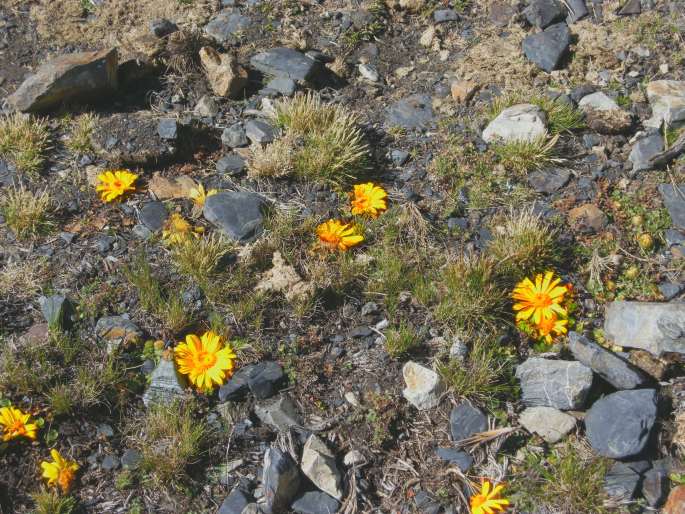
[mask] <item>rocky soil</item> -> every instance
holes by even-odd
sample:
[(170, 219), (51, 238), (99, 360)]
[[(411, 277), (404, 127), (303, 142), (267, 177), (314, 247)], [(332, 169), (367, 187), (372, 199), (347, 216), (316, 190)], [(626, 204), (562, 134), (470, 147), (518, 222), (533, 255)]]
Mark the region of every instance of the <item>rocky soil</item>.
[[(12, 403), (44, 421), (37, 440), (0, 443), (0, 514), (34, 512), (143, 513), (467, 513), (481, 478), (505, 483), (512, 513), (685, 512), (685, 102), (685, 3), (681, 0), (363, 0), (3, 0), (0, 17), (0, 406)], [(291, 139), (273, 114), (278, 105), (307, 92), (356, 114), (368, 151), (367, 166), (353, 179), (330, 180), (290, 172), (287, 154), (309, 143)], [(514, 326), (510, 281), (500, 276), (520, 263), (516, 280), (552, 269), (573, 288), (575, 307), (569, 333), (550, 344), (532, 340)], [(239, 354), (235, 375), (211, 396), (196, 392), (177, 372), (169, 354), (185, 335), (211, 329), (224, 334)], [(329, 218), (348, 218), (347, 196), (352, 184), (371, 180), (389, 191), (389, 211), (366, 224), (366, 242), (343, 254), (324, 253), (317, 247), (316, 226)], [(221, 237), (228, 249), (203, 277), (186, 268), (161, 234), (174, 212), (190, 221), (200, 238)], [(54, 447), (81, 465), (68, 509), (39, 510), (40, 466)], [(3, 145), (3, 126), (19, 118), (47, 134), (37, 166), (30, 169), (20, 158), (21, 143)], [(49, 213), (27, 233), (19, 233), (8, 198), (18, 190), (50, 195)], [(139, 175), (137, 192), (104, 204), (95, 192), (96, 176), (107, 169), (129, 169)], [(256, 174), (258, 155), (276, 141), (279, 160), (270, 176)], [(481, 257), (493, 267), (481, 275), (449, 275)], [(187, 195), (197, 184), (219, 191), (198, 208)], [(183, 423), (201, 428), (202, 437), (188, 454)], [(552, 235), (542, 247), (520, 236), (529, 227)], [(185, 458), (170, 474), (161, 466)]]

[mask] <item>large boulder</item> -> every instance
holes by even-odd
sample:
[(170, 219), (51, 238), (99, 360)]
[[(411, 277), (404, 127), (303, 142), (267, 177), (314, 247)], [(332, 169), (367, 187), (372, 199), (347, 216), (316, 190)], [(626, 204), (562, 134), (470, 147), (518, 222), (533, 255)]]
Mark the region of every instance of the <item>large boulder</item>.
[(105, 99), (104, 95), (117, 89), (117, 49), (106, 49), (106, 50), (62, 55), (40, 66), (36, 72), (28, 77), (8, 99), (9, 104), (17, 110), (24, 112), (44, 112), (59, 106), (63, 102), (73, 100), (83, 103), (85, 101)]
[(669, 303), (616, 301), (611, 303), (606, 307), (604, 327), (605, 336), (616, 345), (642, 349), (658, 356), (665, 352), (685, 353), (685, 303), (675, 302)]

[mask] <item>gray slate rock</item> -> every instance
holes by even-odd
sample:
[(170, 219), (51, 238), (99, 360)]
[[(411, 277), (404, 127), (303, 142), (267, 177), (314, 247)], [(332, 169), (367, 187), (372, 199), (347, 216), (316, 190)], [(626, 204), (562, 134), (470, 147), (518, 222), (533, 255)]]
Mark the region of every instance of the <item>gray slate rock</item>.
[(255, 405), (255, 414), (260, 421), (266, 425), (281, 432), (287, 432), (292, 426), (301, 426), (302, 420), (294, 401), (287, 395), (283, 395), (273, 400), (268, 400)]
[(293, 79), (286, 77), (276, 77), (267, 83), (265, 90), (268, 91), (273, 91), (287, 97), (293, 96), (297, 89), (297, 84)]
[(648, 302), (635, 302), (615, 301), (607, 305), (605, 315), (604, 330), (606, 338), (620, 346), (643, 349), (657, 356), (665, 352), (685, 353), (685, 303), (677, 302), (668, 303)]
[(488, 422), (487, 417), (482, 411), (468, 403), (465, 402), (453, 408), (450, 414), (450, 431), (452, 436), (452, 440), (456, 442), (467, 438), (477, 433), (488, 430)]
[(301, 465), (301, 469), (304, 475), (308, 477), (317, 488), (340, 501), (343, 495), (342, 482), (342, 476), (336, 464), (335, 455), (320, 438), (313, 434), (307, 439), (302, 452)]
[(228, 381), (220, 387), (218, 394), (219, 400), (220, 402), (233, 401), (240, 401), (244, 399), (249, 391), (248, 380), (249, 375), (253, 367), (252, 365), (250, 365), (239, 368)]
[(138, 450), (134, 449), (126, 449), (123, 454), (121, 458), (121, 464), (124, 469), (129, 469), (133, 470), (138, 468), (142, 460), (142, 454)]
[(685, 283), (678, 283), (666, 282), (658, 285), (660, 292), (666, 301), (671, 300), (677, 296), (685, 290)]
[(595, 402), (585, 417), (586, 434), (592, 447), (600, 455), (614, 459), (623, 459), (639, 454), (646, 445), (656, 418), (657, 410), (657, 390), (649, 389), (621, 391), (608, 395)]
[(664, 503), (668, 495), (669, 489), (669, 480), (667, 470), (655, 466), (645, 473), (642, 485), (642, 494), (650, 507), (658, 508)]
[(157, 131), (160, 138), (167, 140), (176, 140), (178, 133), (178, 124), (176, 119), (172, 118), (163, 118), (159, 120), (158, 125)]
[(223, 155), (216, 164), (217, 172), (226, 175), (234, 176), (238, 175), (244, 171), (247, 164), (244, 158), (237, 154), (231, 154)]
[(618, 9), (617, 14), (621, 16), (637, 15), (641, 14), (642, 9), (641, 6), (641, 0), (628, 0), (623, 6)]
[(276, 394), (283, 384), (286, 378), (283, 368), (277, 363), (273, 361), (265, 361), (252, 366), (248, 375), (248, 385), (250, 390), (256, 398), (261, 400), (269, 398)]
[(426, 95), (413, 95), (398, 101), (388, 108), (385, 119), (386, 125), (390, 127), (398, 126), (407, 129), (423, 129), (428, 127), (434, 122), (434, 113), (430, 96)]
[(47, 297), (43, 296), (39, 297), (39, 303), (42, 314), (49, 327), (63, 330), (68, 329), (71, 323), (70, 317), (73, 313), (73, 307), (70, 301), (64, 295), (52, 295)]
[(161, 359), (152, 374), (149, 386), (143, 396), (143, 403), (147, 407), (153, 404), (159, 404), (166, 405), (171, 403), (176, 399), (183, 396), (185, 388), (187, 384), (185, 379), (181, 374), (177, 372), (174, 362), (166, 359)]
[(250, 62), (253, 67), (265, 74), (271, 76), (289, 78), (298, 81), (307, 81), (312, 79), (321, 71), (322, 67), (321, 63), (308, 57), (300, 52), (291, 48), (279, 47), (257, 54), (251, 58)]
[(527, 180), (530, 185), (535, 191), (540, 193), (551, 194), (562, 188), (569, 182), (571, 174), (569, 170), (561, 168), (552, 168), (554, 169), (541, 170), (529, 173), (527, 176)]
[(7, 98), (9, 104), (17, 110), (24, 112), (42, 112), (50, 110), (62, 103), (77, 98), (81, 104), (87, 100), (103, 100), (102, 95), (117, 89), (117, 67), (118, 61), (116, 48), (99, 51), (69, 54), (60, 56), (44, 64), (24, 81), (14, 93)]
[(242, 124), (240, 123), (236, 123), (223, 130), (221, 138), (222, 144), (231, 148), (235, 148), (247, 146), (249, 142)]
[(633, 172), (641, 171), (650, 169), (652, 167), (648, 161), (664, 150), (664, 140), (660, 133), (653, 133), (636, 141), (631, 150), (629, 157), (630, 162), (633, 164)]
[(252, 143), (261, 144), (266, 144), (272, 142), (275, 136), (275, 131), (273, 126), (269, 123), (259, 120), (249, 120), (245, 126), (245, 132), (247, 137)]
[(516, 368), (516, 377), (521, 381), (522, 399), (527, 406), (544, 406), (551, 407), (561, 410), (573, 410), (583, 408), (592, 384), (593, 375), (591, 369), (578, 362), (572, 361), (556, 361), (532, 356)]
[(563, 21), (567, 13), (566, 9), (556, 0), (533, 0), (523, 12), (524, 15), (530, 24), (540, 29), (544, 29), (557, 22)]
[(454, 9), (439, 9), (433, 12), (433, 18), (436, 23), (442, 23), (452, 21), (459, 21), (459, 16)]
[(685, 230), (685, 183), (676, 184), (676, 187), (670, 184), (660, 184), (658, 188), (663, 200), (665, 206), (670, 214), (673, 225), (673, 227), (681, 230)]
[(106, 455), (101, 463), (101, 468), (106, 471), (112, 471), (118, 469), (120, 466), (120, 462), (119, 458), (113, 455)]
[(615, 461), (612, 465), (605, 477), (604, 489), (609, 497), (616, 500), (629, 500), (634, 498), (638, 484), (642, 478), (643, 474), (649, 467), (649, 463), (645, 461), (631, 462), (625, 462)]
[(253, 193), (241, 192), (221, 192), (208, 197), (203, 208), (203, 214), (206, 219), (221, 229), (221, 231), (235, 241), (246, 242), (256, 238), (261, 233), (263, 224), (262, 208), (263, 202), (260, 196)]
[(149, 25), (150, 31), (154, 35), (159, 38), (162, 38), (169, 35), (174, 32), (178, 31), (178, 26), (174, 23), (169, 20), (164, 18), (152, 20)]
[(569, 10), (569, 14), (567, 18), (567, 23), (574, 23), (582, 19), (589, 14), (585, 1), (586, 0), (566, 0)]
[(214, 17), (205, 27), (205, 33), (217, 42), (223, 44), (233, 41), (237, 32), (243, 31), (250, 27), (252, 21), (248, 17), (235, 13), (225, 12), (221, 12)]
[(265, 506), (266, 512), (275, 514), (281, 512), (286, 511), (290, 505), (299, 488), (301, 480), (300, 472), (296, 464), (289, 455), (276, 448), (269, 448), (265, 453), (264, 459), (262, 480), (264, 491)]
[(506, 142), (515, 141), (533, 141), (545, 135), (547, 131), (546, 122), (546, 114), (539, 106), (532, 104), (518, 104), (505, 109), (487, 125), (482, 134), (483, 140), (489, 143), (500, 141)]
[(436, 454), (439, 458), (457, 466), (462, 472), (467, 472), (473, 463), (473, 458), (469, 453), (452, 448), (440, 447), (436, 449)]
[(542, 32), (530, 35), (525, 38), (523, 42), (523, 51), (526, 57), (545, 71), (550, 72), (558, 68), (563, 58), (567, 53), (571, 40), (570, 32), (566, 23), (560, 23), (551, 26)]
[(299, 496), (292, 504), (291, 509), (298, 514), (335, 514), (340, 508), (340, 502), (326, 493), (315, 491), (308, 491)]
[(163, 203), (158, 201), (151, 201), (153, 202), (148, 202), (143, 205), (139, 212), (139, 220), (143, 225), (153, 232), (161, 230), (169, 214)]
[(593, 342), (576, 332), (570, 332), (568, 336), (569, 340), (569, 348), (576, 360), (589, 367), (618, 390), (633, 389), (645, 385), (649, 381), (648, 377), (637, 368), (633, 366), (617, 355)]
[(254, 498), (247, 492), (238, 487), (231, 492), (224, 500), (221, 505), (217, 514), (242, 514), (244, 510), (249, 504), (254, 502)]

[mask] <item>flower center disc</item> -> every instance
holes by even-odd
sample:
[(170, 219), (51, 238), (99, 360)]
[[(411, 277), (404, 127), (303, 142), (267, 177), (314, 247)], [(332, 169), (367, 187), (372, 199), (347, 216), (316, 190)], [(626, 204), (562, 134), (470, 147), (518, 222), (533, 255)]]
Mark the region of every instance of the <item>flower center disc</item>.
[(478, 494), (480, 495), (473, 496), (471, 499), (471, 506), (474, 508), (481, 506), (485, 501), (486, 499), (484, 495)]
[(9, 426), (9, 430), (10, 432), (14, 432), (22, 434), (25, 432), (25, 428), (23, 423), (19, 420), (15, 420), (13, 424)]
[(197, 363), (198, 367), (202, 369), (203, 371), (209, 369), (214, 366), (217, 360), (216, 355), (211, 353), (205, 352), (200, 352), (197, 357)]
[(534, 297), (534, 301), (535, 305), (541, 307), (546, 307), (552, 304), (551, 298), (547, 294), (543, 293), (542, 293), (536, 293)]

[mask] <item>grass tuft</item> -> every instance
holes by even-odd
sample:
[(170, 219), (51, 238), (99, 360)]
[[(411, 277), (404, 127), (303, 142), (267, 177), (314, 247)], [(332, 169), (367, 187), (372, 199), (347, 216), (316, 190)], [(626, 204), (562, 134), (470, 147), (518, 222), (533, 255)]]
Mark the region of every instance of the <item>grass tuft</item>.
[(69, 134), (65, 144), (68, 149), (73, 153), (77, 155), (81, 155), (88, 154), (93, 152), (93, 147), (91, 141), (91, 136), (95, 130), (98, 119), (97, 115), (90, 113), (84, 113), (71, 120), (69, 128)]
[(32, 514), (70, 514), (75, 511), (77, 504), (76, 499), (71, 496), (61, 496), (58, 492), (53, 490), (41, 489), (41, 490), (30, 495), (35, 504), (35, 508)]
[(610, 461), (593, 455), (590, 449), (580, 443), (576, 444), (569, 442), (563, 446), (556, 448), (546, 458), (541, 452), (525, 451), (522, 471), (516, 474), (510, 485), (510, 497), (521, 511), (540, 510), (565, 514), (603, 514), (614, 511), (604, 507), (606, 496), (603, 488), (604, 480)]
[(171, 256), (174, 263), (180, 272), (185, 275), (191, 277), (200, 284), (204, 284), (208, 280), (214, 275), (220, 262), (223, 257), (235, 248), (220, 235), (214, 233), (210, 235), (200, 238), (189, 238), (183, 244), (175, 245), (172, 249)]
[(174, 333), (178, 333), (190, 323), (190, 317), (186, 312), (180, 295), (164, 291), (161, 284), (153, 274), (145, 252), (139, 252), (134, 258), (130, 266), (126, 266), (123, 271), (130, 283), (137, 289), (140, 303), (143, 309), (157, 317), (167, 329)]
[(142, 454), (141, 468), (148, 473), (155, 484), (163, 486), (176, 485), (183, 482), (186, 477), (187, 468), (199, 459), (204, 444), (208, 435), (205, 423), (187, 406), (181, 406), (177, 401), (169, 405), (157, 405), (151, 406), (144, 416), (136, 421), (129, 427), (130, 439), (132, 443)]
[(49, 214), (52, 209), (52, 199), (48, 192), (35, 193), (23, 187), (10, 189), (0, 200), (0, 212), (4, 216), (6, 224), (11, 228), (19, 239), (24, 239), (44, 234), (50, 227)]
[(385, 348), (390, 357), (395, 358), (402, 357), (421, 345), (421, 341), (422, 335), (413, 327), (401, 321), (398, 327), (387, 330), (385, 337)]
[(559, 138), (558, 134), (550, 138), (545, 135), (530, 141), (524, 141), (518, 140), (510, 141), (505, 143), (499, 142), (492, 145), (492, 151), (497, 156), (499, 161), (506, 169), (518, 174), (525, 174), (525, 173), (563, 162), (564, 161), (556, 156), (555, 146)]
[(556, 231), (548, 224), (543, 221), (539, 215), (534, 214), (532, 209), (524, 209), (516, 213), (512, 208), (506, 216), (502, 223), (493, 230), (493, 236), (487, 248), (488, 252), (508, 274), (516, 281), (533, 272), (550, 266), (558, 260), (558, 248), (556, 242)]
[(33, 118), (27, 115), (17, 113), (0, 119), (0, 157), (7, 159), (20, 171), (30, 176), (37, 176), (42, 169), (45, 161), (45, 154), (49, 146), (50, 134), (46, 120)]
[(438, 364), (437, 368), (444, 381), (455, 395), (483, 404), (493, 404), (503, 395), (512, 393), (511, 374), (513, 366), (513, 359), (506, 349), (490, 339), (478, 338), (474, 343), (469, 353), (463, 361), (455, 358), (450, 359), (447, 363)]
[(505, 318), (505, 308), (508, 297), (507, 290), (499, 284), (499, 277), (496, 271), (496, 263), (491, 257), (482, 255), (462, 255), (455, 261), (450, 263), (442, 270), (439, 279), (439, 301), (435, 310), (436, 318), (452, 327), (455, 332), (470, 333), (477, 330), (481, 331), (492, 328), (497, 321)]
[(273, 143), (263, 150), (257, 149), (251, 163), (251, 176), (284, 176), (292, 172), (299, 177), (321, 182), (343, 183), (357, 176), (369, 167), (369, 149), (359, 125), (359, 118), (342, 106), (324, 103), (317, 94), (311, 92), (276, 102), (275, 120), (285, 133), (282, 139)]

